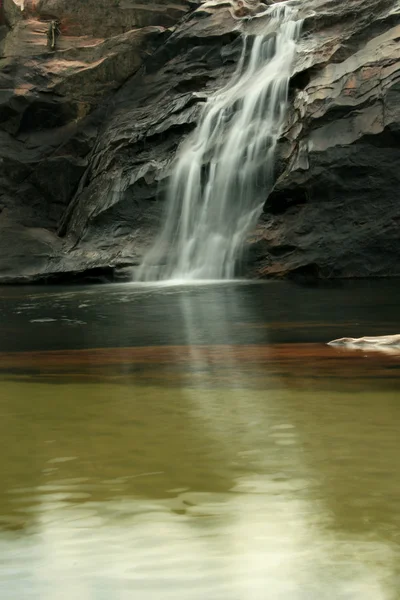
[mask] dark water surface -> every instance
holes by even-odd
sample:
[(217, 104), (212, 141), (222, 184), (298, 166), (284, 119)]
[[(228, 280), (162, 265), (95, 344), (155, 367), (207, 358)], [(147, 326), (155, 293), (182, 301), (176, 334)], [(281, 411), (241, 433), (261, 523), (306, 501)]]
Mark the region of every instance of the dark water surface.
[(1, 288), (0, 296), (0, 598), (7, 600), (131, 600), (400, 600), (400, 353), (346, 352), (325, 346), (334, 337), (400, 333), (400, 285), (392, 282), (362, 283), (312, 289), (286, 284), (229, 284), (192, 287), (108, 286), (80, 288)]

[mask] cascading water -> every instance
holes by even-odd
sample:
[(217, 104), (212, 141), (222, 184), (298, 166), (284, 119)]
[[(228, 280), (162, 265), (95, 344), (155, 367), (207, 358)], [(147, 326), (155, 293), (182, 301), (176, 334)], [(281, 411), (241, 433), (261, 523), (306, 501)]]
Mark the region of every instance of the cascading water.
[(167, 213), (162, 231), (145, 257), (138, 274), (138, 280), (171, 279), (195, 280), (200, 279), (229, 279), (234, 276), (236, 264), (241, 255), (246, 237), (259, 216), (266, 198), (272, 186), (275, 149), (285, 120), (289, 81), (302, 22), (294, 20), (294, 10), (284, 3), (273, 6), (252, 19), (262, 31), (255, 35), (243, 34), (243, 49), (236, 72), (227, 86), (210, 97), (206, 103), (198, 126), (181, 147), (169, 183), (167, 197)]

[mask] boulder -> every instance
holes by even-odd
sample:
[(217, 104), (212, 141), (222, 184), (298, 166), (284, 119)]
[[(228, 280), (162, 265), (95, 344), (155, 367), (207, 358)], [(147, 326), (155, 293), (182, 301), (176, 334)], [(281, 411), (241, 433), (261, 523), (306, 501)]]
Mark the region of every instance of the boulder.
[(396, 335), (378, 336), (355, 338), (347, 338), (347, 337), (334, 340), (327, 344), (331, 346), (352, 350), (377, 351), (389, 354), (396, 354), (400, 353), (400, 334), (394, 334)]

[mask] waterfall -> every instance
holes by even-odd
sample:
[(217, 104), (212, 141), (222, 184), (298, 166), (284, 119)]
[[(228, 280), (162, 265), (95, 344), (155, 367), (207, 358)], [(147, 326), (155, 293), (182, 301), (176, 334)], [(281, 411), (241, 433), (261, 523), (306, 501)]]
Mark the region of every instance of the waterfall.
[[(274, 157), (277, 143), (285, 120), (289, 82), (302, 22), (294, 20), (295, 11), (284, 2), (272, 6), (263, 13), (245, 21), (257, 23), (258, 34), (242, 34), (243, 47), (236, 71), (226, 87), (209, 97), (203, 108), (199, 124), (180, 147), (168, 186), (166, 202), (167, 211), (162, 229), (153, 246), (145, 256), (139, 271), (139, 280), (170, 279), (196, 280), (207, 279), (231, 279), (235, 273), (235, 267), (242, 253), (246, 237), (255, 224), (273, 184)], [(245, 29), (245, 22), (240, 22), (241, 27)]]

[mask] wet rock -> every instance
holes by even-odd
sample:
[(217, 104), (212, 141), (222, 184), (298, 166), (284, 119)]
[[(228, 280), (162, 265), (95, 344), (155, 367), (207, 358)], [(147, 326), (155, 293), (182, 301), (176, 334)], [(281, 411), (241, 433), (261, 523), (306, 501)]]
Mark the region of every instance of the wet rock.
[[(281, 143), (280, 173), (275, 189), (267, 201), (256, 234), (252, 237), (254, 262), (252, 273), (261, 276), (282, 276), (311, 268), (321, 277), (400, 276), (400, 206), (398, 202), (400, 155), (400, 48), (398, 42), (400, 27), (399, 6), (397, 2), (360, 0), (347, 3), (320, 2), (316, 19), (306, 19), (304, 40), (298, 67), (309, 75), (301, 89), (295, 92), (289, 122)], [(316, 40), (314, 30), (321, 27), (321, 40)]]
[[(178, 145), (195, 126), (204, 100), (231, 77), (241, 48), (237, 21), (231, 15), (231, 2), (216, 0), (204, 2), (159, 0), (149, 5), (131, 0), (117, 0), (114, 7), (94, 0), (41, 0), (36, 3), (26, 0), (23, 12), (10, 0), (4, 0), (0, 21), (0, 232), (4, 250), (0, 264), (0, 281), (61, 277), (92, 270), (123, 276), (136, 265), (162, 220), (162, 191)], [(397, 0), (311, 0), (298, 6), (306, 22), (291, 88), (290, 108), (277, 159), (275, 189), (266, 201), (259, 224), (250, 237), (248, 274), (258, 277), (349, 277), (399, 275), (400, 251), (398, 190), (400, 173), (400, 55), (399, 45), (400, 11)], [(51, 18), (60, 21), (60, 31), (54, 53), (47, 48), (47, 27)], [(14, 250), (6, 252), (12, 238)]]
[(347, 337), (334, 340), (328, 343), (329, 346), (346, 349), (347, 350), (357, 350), (377, 352), (388, 354), (396, 355), (400, 353), (400, 334), (395, 335), (379, 336), (356, 338), (347, 338)]
[(328, 343), (328, 345), (356, 345), (361, 347), (366, 346), (372, 345), (377, 346), (383, 345), (384, 346), (396, 346), (400, 347), (400, 334), (395, 334), (397, 335), (379, 336), (356, 338), (342, 338), (334, 340)]
[[(0, 265), (0, 281), (15, 281), (45, 277), (51, 272), (78, 271), (97, 267), (98, 249), (82, 247), (78, 253), (56, 233), (76, 192), (84, 183), (94, 146), (108, 116), (112, 112), (115, 92), (140, 69), (143, 64), (170, 34), (167, 29), (189, 10), (190, 4), (184, 0), (171, 3), (160, 0), (147, 8), (141, 3), (125, 0), (116, 3), (112, 11), (109, 3), (56, 0), (27, 1), (18, 7), (13, 0), (5, 0), (0, 6), (0, 237), (5, 245), (12, 230), (14, 251), (2, 254)], [(47, 34), (50, 22), (55, 19), (60, 24), (54, 52), (49, 49)], [(107, 253), (106, 265), (113, 262), (113, 257), (118, 251)], [(43, 232), (47, 232), (46, 243), (43, 247)]]

